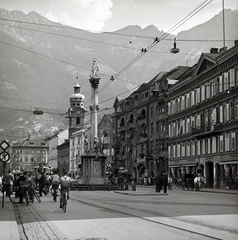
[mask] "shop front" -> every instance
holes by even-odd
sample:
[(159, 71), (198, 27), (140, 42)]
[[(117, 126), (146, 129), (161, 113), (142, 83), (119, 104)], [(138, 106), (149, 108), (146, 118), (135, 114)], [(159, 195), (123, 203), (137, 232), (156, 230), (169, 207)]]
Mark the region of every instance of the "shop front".
[(173, 180), (178, 179), (183, 179), (183, 176), (186, 174), (192, 174), (195, 176), (197, 175), (198, 165), (198, 160), (196, 159), (192, 159), (188, 160), (179, 160), (181, 161), (174, 160), (170, 160), (168, 161), (169, 167), (169, 177), (172, 177)]

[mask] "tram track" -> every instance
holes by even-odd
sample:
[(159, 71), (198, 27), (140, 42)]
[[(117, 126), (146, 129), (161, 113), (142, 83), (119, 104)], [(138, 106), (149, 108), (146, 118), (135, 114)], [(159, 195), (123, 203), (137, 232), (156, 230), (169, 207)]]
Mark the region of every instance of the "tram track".
[[(159, 220), (154, 220), (150, 218), (141, 216), (137, 214), (129, 213), (134, 211), (134, 212), (138, 213), (138, 211), (144, 214), (151, 215), (154, 217), (165, 217), (174, 220), (182, 222), (187, 222), (189, 224), (197, 225), (211, 229), (221, 231), (232, 233), (230, 230), (222, 229), (218, 227), (212, 226), (205, 224), (199, 222), (189, 221), (188, 220), (184, 221), (184, 219), (180, 220), (176, 218), (169, 217), (165, 214), (148, 210), (135, 208), (131, 206), (130, 207), (124, 204), (121, 204), (117, 202), (113, 202), (106, 200), (98, 199), (91, 199), (84, 197), (80, 196), (80, 199), (71, 197), (71, 199), (78, 202), (89, 206), (94, 207), (100, 208), (104, 210), (117, 213), (131, 217), (139, 219), (159, 225), (160, 225), (175, 229), (200, 236), (204, 238), (222, 240), (223, 238), (212, 236), (214, 235), (205, 234), (201, 232), (188, 229), (163, 222)], [(158, 204), (158, 202), (153, 201), (147, 202), (149, 201), (137, 201), (133, 200), (133, 201), (129, 200), (130, 203), (135, 203)], [(188, 203), (166, 202), (160, 202), (159, 203), (171, 205), (188, 205)], [(190, 205), (195, 206), (193, 205), (200, 206), (205, 206), (201, 203), (191, 203)], [(220, 206), (225, 206), (222, 204), (212, 204), (206, 203), (207, 206), (213, 205)], [(118, 208), (126, 208), (128, 211), (119, 210)], [(232, 231), (233, 234), (238, 234), (238, 231)], [(235, 204), (231, 204), (230, 207), (238, 206)], [(105, 204), (110, 206), (112, 207), (105, 206)]]

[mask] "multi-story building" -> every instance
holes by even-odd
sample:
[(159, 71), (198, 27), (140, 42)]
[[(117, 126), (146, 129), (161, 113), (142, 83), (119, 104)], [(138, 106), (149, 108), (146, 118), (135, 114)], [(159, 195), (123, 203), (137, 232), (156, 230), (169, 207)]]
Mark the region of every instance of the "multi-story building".
[[(98, 129), (99, 137), (101, 144), (101, 150), (107, 157), (106, 165), (109, 166), (109, 167), (114, 165), (113, 159), (114, 153), (114, 148), (112, 147), (113, 143), (113, 126), (112, 115), (110, 114), (105, 114), (102, 118), (100, 122), (98, 124)], [(108, 162), (108, 165), (107, 164)]]
[(58, 156), (58, 167), (59, 175), (63, 175), (64, 171), (69, 172), (69, 156), (70, 156), (69, 152), (70, 146), (69, 139), (68, 139), (64, 141), (65, 142), (57, 146)]
[(57, 146), (62, 144), (67, 138), (68, 140), (68, 129), (66, 129), (59, 132), (53, 136), (49, 138), (49, 166), (53, 169), (57, 169), (58, 167), (58, 153)]
[(33, 139), (29, 138), (31, 139), (26, 139), (23, 141), (19, 143), (12, 145), (11, 157), (12, 161), (12, 166), (13, 170), (28, 171), (30, 172), (34, 170), (34, 167), (39, 166), (48, 166), (49, 147), (47, 142), (44, 141), (40, 139)]
[(174, 177), (182, 177), (184, 173), (192, 173), (196, 175), (199, 168), (206, 180), (208, 187), (220, 188), (224, 187), (227, 175), (234, 179), (238, 173), (238, 69), (238, 41), (236, 41), (235, 46), (227, 50), (223, 48), (219, 50), (214, 48), (211, 49), (210, 53), (203, 53), (197, 63), (197, 64), (190, 68), (168, 92), (169, 103), (168, 104), (168, 122), (169, 126), (168, 151), (170, 174)]
[(143, 84), (127, 98), (122, 100), (116, 99), (114, 103), (114, 107), (113, 122), (115, 131), (114, 135), (115, 165), (118, 171), (117, 172), (130, 173), (139, 181), (139, 178), (147, 175), (153, 177), (155, 172), (160, 171), (167, 171), (167, 157), (168, 155), (166, 146), (167, 126), (167, 97), (166, 93), (169, 86), (175, 82), (174, 80), (182, 74), (189, 68), (186, 67), (178, 67), (167, 73), (161, 72), (149, 82)]
[(75, 133), (80, 131), (81, 130), (85, 129), (85, 114), (87, 111), (84, 107), (85, 96), (84, 95), (80, 93), (80, 88), (81, 88), (78, 83), (74, 88), (74, 92), (70, 97), (70, 107), (68, 111), (69, 123), (69, 138), (70, 144), (69, 155), (70, 153), (69, 160), (69, 171), (73, 176), (78, 175), (79, 170), (78, 167), (78, 162), (79, 154), (83, 154), (82, 153), (83, 142), (79, 140), (82, 138), (77, 136), (79, 136), (78, 134), (74, 135)]

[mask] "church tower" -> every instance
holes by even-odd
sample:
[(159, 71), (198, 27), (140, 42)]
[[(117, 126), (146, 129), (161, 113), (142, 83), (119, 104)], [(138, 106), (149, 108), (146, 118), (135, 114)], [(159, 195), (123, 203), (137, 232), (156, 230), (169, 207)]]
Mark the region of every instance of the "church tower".
[(85, 96), (84, 95), (80, 93), (80, 88), (81, 88), (77, 82), (76, 86), (74, 86), (74, 92), (70, 97), (70, 108), (68, 109), (69, 127), (69, 139), (70, 139), (73, 133), (84, 128), (85, 118), (85, 112), (87, 112), (87, 111), (84, 107)]

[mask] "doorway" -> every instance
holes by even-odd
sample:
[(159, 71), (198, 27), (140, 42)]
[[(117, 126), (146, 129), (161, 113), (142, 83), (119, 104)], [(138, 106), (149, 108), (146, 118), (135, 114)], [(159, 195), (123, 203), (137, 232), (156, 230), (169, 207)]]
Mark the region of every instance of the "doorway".
[(207, 162), (206, 165), (206, 171), (207, 187), (209, 188), (213, 188), (214, 180), (214, 175), (213, 166), (213, 162)]

